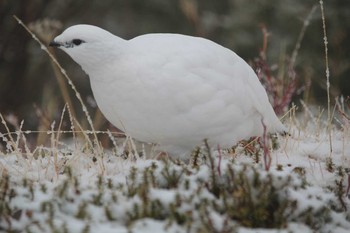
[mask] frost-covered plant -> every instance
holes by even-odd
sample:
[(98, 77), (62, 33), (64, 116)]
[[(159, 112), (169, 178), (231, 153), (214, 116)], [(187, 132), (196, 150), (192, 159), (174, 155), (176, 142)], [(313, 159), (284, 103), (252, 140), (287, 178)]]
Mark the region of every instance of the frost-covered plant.
[(243, 226), (253, 228), (286, 228), (290, 222), (302, 223), (310, 226), (313, 230), (317, 231), (330, 221), (330, 213), (335, 202), (336, 198), (331, 202), (318, 195), (314, 188), (305, 183), (302, 178), (303, 174), (288, 174), (284, 171), (265, 171), (260, 164), (235, 164), (224, 158), (219, 158), (204, 148), (199, 152), (208, 158), (195, 166), (177, 163), (170, 160), (154, 161), (145, 161), (139, 165), (132, 168), (124, 183), (117, 177), (98, 176), (94, 183), (88, 183), (74, 174), (74, 170), (67, 167), (56, 185), (51, 182), (36, 183), (25, 180), (21, 183), (14, 183), (7, 179), (2, 179), (0, 183), (1, 192), (0, 207), (0, 229), (9, 232), (23, 231), (30, 232), (94, 232), (102, 224), (117, 224), (131, 229), (140, 221), (151, 219), (164, 222), (166, 228), (176, 225), (188, 232), (234, 232), (238, 227)]

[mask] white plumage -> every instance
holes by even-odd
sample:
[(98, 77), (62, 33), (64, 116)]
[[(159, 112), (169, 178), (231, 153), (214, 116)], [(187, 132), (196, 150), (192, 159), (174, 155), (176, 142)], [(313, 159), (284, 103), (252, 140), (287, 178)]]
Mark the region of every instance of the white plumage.
[(75, 60), (90, 77), (92, 91), (99, 107), (104, 115), (110, 122), (130, 136), (141, 141), (159, 144), (160, 148), (174, 154), (190, 152), (196, 145), (200, 145), (204, 139), (208, 139), (210, 145), (215, 146), (219, 145), (223, 148), (230, 147), (242, 139), (254, 136), (259, 136), (263, 134), (262, 118), (269, 132), (285, 132), (286, 129), (275, 114), (264, 89), (251, 67), (242, 59), (232, 51), (204, 38), (194, 37), (177, 34), (146, 34), (130, 40), (124, 40), (100, 28), (89, 25), (76, 25), (67, 29), (53, 40), (49, 45), (60, 47)]

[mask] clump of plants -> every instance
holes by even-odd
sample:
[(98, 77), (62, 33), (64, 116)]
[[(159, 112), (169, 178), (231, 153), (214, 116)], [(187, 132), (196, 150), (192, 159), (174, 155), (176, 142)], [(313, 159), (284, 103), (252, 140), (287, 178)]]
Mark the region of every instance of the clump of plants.
[[(114, 177), (101, 175), (95, 178), (95, 182), (86, 183), (83, 177), (76, 176), (74, 170), (67, 165), (57, 183), (47, 182), (33, 182), (26, 179), (21, 182), (12, 182), (9, 177), (0, 181), (0, 214), (0, 229), (9, 232), (25, 231), (30, 232), (77, 232), (72, 230), (72, 220), (79, 232), (94, 232), (102, 224), (114, 223), (123, 226), (133, 232), (133, 228), (138, 222), (151, 219), (163, 222), (165, 230), (175, 225), (187, 232), (234, 232), (240, 227), (286, 229), (290, 222), (302, 223), (317, 231), (331, 221), (331, 211), (343, 211), (342, 202), (335, 197), (331, 201), (317, 194), (305, 181), (302, 174), (286, 174), (286, 171), (279, 171), (272, 169), (266, 172), (261, 163), (253, 164), (237, 164), (219, 153), (214, 155), (207, 147), (197, 149), (193, 156), (201, 155), (202, 159), (188, 165), (167, 159), (161, 160), (138, 160), (130, 170), (124, 181)], [(340, 197), (345, 193), (339, 193)]]

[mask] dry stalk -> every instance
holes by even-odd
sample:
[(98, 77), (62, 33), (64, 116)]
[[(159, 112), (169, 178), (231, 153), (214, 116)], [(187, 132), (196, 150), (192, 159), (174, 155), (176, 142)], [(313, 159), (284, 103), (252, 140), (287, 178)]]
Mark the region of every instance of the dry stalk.
[(300, 32), (298, 37), (297, 42), (295, 45), (294, 49), (292, 53), (290, 64), (291, 67), (294, 67), (297, 55), (298, 55), (299, 50), (301, 46), (301, 43), (304, 37), (306, 30), (309, 25), (313, 15), (317, 7), (317, 5), (315, 4), (310, 11), (310, 12), (303, 22), (303, 26)]
[(32, 37), (40, 46), (42, 50), (43, 50), (47, 53), (54, 64), (59, 68), (61, 73), (65, 77), (68, 82), (68, 83), (74, 92), (81, 105), (83, 112), (84, 112), (89, 124), (94, 136), (95, 142), (95, 146), (97, 147), (98, 151), (97, 150), (98, 155), (102, 156), (102, 149), (99, 144), (96, 132), (95, 132), (92, 120), (86, 106), (83, 101), (80, 94), (77, 90), (75, 86), (69, 77), (66, 72), (62, 67), (57, 60), (44, 44), (40, 41), (37, 37), (20, 19), (15, 15), (12, 16), (16, 19), (16, 20)]
[(261, 139), (262, 139), (263, 152), (263, 156), (265, 169), (267, 171), (269, 171), (271, 166), (272, 160), (270, 151), (268, 145), (267, 129), (266, 125), (263, 120), (262, 118), (261, 121), (263, 128), (263, 135)]
[[(6, 144), (11, 143), (12, 148), (12, 152), (17, 151), (18, 151), (18, 149), (16, 145), (16, 143), (13, 137), (12, 136), (12, 135), (4, 118), (0, 112), (0, 116), (1, 122), (5, 128), (7, 132), (7, 134), (2, 134), (2, 137), (8, 136), (9, 140), (10, 138), (9, 142), (7, 139)], [(2, 139), (5, 140), (5, 138)]]
[(319, 0), (321, 12), (322, 21), (323, 35), (325, 55), (326, 76), (327, 94), (327, 112), (328, 110), (327, 118), (328, 126), (329, 144), (329, 156), (332, 156), (332, 128), (331, 121), (332, 123), (331, 115), (330, 96), (330, 73), (329, 69), (328, 52), (328, 41), (326, 27), (326, 23), (324, 11), (323, 0)]

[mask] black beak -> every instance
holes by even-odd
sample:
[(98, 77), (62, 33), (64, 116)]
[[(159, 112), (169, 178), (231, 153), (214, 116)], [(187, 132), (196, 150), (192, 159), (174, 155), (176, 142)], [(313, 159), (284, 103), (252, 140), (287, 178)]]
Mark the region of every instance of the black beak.
[(60, 47), (61, 45), (61, 43), (57, 42), (55, 42), (54, 40), (50, 42), (49, 45), (51, 47)]

